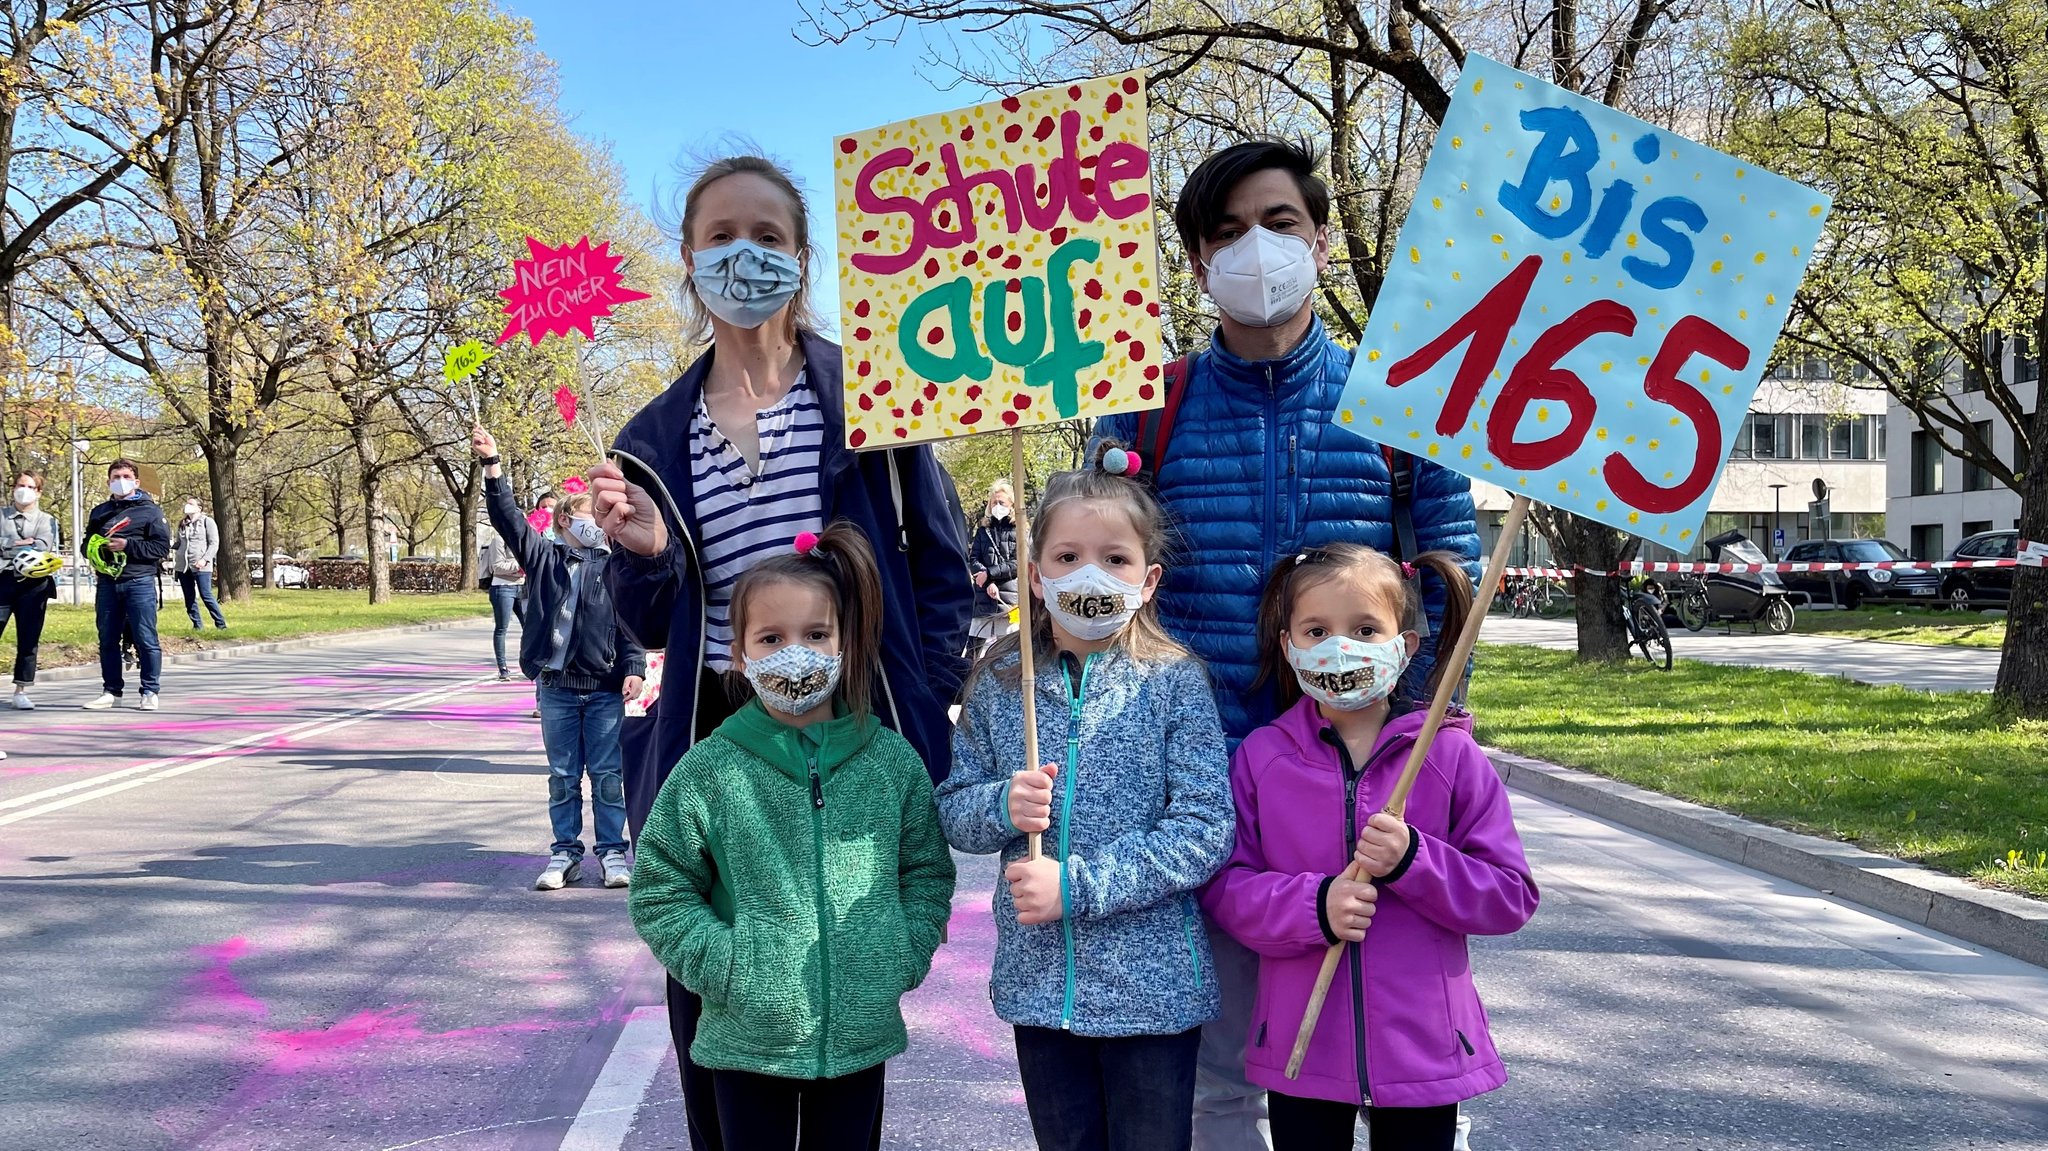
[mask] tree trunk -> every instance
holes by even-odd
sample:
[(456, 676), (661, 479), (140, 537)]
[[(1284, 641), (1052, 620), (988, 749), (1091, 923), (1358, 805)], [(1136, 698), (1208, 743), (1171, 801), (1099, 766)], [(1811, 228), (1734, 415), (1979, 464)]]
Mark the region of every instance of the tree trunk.
[(259, 492), (261, 523), (261, 545), (263, 558), (259, 566), (258, 585), (267, 588), (272, 586), (273, 563), (270, 558), (275, 553), (275, 511), (279, 496), (273, 484), (266, 481)]
[(386, 550), (382, 496), (382, 470), (365, 464), (361, 474), (366, 545), (365, 550), (369, 573), (368, 602), (373, 605), (389, 602), (392, 596), (389, 554)]
[[(1994, 690), (1995, 699), (2026, 719), (2048, 719), (2048, 568), (2025, 566), (2016, 568), (2007, 616), (2007, 631)], [(2020, 477), (2021, 512), (2018, 523), (2020, 540), (2048, 543), (2048, 460), (2042, 446), (2048, 444), (2048, 404), (2037, 404), (2032, 442), (2035, 446), (2033, 461)], [(2044, 386), (2042, 399), (2048, 399), (2048, 386)]]
[[(1578, 658), (1582, 662), (1614, 662), (1628, 658), (1626, 633), (1619, 611), (1621, 576), (1594, 576), (1582, 570), (1574, 579)], [(1564, 513), (1554, 513), (1548, 533), (1559, 563), (1614, 573), (1635, 556), (1640, 541), (1603, 525)]]
[(214, 572), (220, 599), (241, 603), (249, 602), (249, 581), (238, 477), (238, 460), (231, 446), (227, 451), (206, 450), (205, 454), (219, 540), (219, 547)]
[(458, 521), (458, 543), (460, 572), (457, 587), (466, 590), (476, 587), (480, 577), (478, 562), (478, 523), (473, 501), (465, 501), (461, 506)]

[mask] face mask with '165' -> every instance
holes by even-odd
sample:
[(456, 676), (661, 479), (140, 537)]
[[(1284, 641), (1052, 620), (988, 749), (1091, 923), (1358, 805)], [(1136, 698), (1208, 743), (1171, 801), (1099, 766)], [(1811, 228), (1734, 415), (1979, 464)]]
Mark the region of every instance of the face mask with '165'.
[(1126, 583), (1093, 564), (1088, 564), (1061, 577), (1041, 576), (1045, 602), (1053, 620), (1070, 635), (1084, 642), (1093, 642), (1111, 637), (1133, 618), (1143, 604), (1144, 584)]

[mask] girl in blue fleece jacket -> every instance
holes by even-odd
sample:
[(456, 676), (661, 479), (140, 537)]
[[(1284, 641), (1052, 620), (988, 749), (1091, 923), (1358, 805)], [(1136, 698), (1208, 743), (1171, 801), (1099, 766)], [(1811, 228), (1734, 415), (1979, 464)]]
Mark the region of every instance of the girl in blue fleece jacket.
[[(937, 791), (941, 822), (949, 841), (962, 852), (1002, 854), (1006, 875), (993, 900), (999, 941), (991, 975), (996, 1014), (1014, 1025), (1020, 1075), (1039, 1146), (1168, 1151), (1189, 1148), (1199, 1027), (1219, 1011), (1212, 957), (1193, 894), (1229, 857), (1234, 827), (1226, 747), (1204, 669), (1160, 626), (1153, 603), (1167, 531), (1158, 505), (1138, 482), (1136, 454), (1105, 444), (1094, 467), (1053, 477), (1033, 521), (1030, 558), (1037, 732), (1044, 766), (1018, 771), (1023, 737), (1019, 636), (998, 641), (972, 676), (955, 740), (952, 773)], [(1043, 857), (1028, 858), (1027, 833), (1043, 832)]]

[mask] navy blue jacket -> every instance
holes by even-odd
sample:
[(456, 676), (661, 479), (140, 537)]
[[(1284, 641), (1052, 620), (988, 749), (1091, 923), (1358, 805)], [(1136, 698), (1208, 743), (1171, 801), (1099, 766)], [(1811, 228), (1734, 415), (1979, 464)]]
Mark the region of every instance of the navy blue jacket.
[[(845, 518), (865, 533), (876, 551), (884, 596), (882, 662), (875, 698), (878, 718), (915, 746), (935, 782), (944, 778), (950, 766), (950, 705), (958, 694), (967, 666), (964, 658), (971, 607), (965, 543), (952, 483), (928, 446), (856, 453), (844, 448), (842, 356), (839, 346), (811, 333), (801, 337), (811, 385), (821, 398), (825, 427), (820, 479), (824, 522)], [(664, 553), (648, 558), (619, 548), (606, 572), (620, 620), (645, 646), (667, 650), (652, 764), (626, 764), (629, 815), (638, 827), (666, 775), (693, 742), (705, 640), (705, 606), (689, 451), (692, 421), (716, 348), (628, 422), (611, 451), (630, 480), (647, 488), (663, 509), (670, 541)]]
[[(1251, 362), (1225, 350), (1219, 331), (1206, 351), (1193, 358), (1163, 462), (1146, 460), (1146, 469), (1157, 467), (1157, 489), (1179, 539), (1159, 596), (1161, 618), (1171, 632), (1209, 665), (1224, 731), (1234, 743), (1278, 716), (1277, 699), (1270, 684), (1255, 689), (1261, 646), (1271, 640), (1256, 634), (1257, 605), (1266, 579), (1278, 558), (1334, 542), (1356, 542), (1390, 554), (1395, 550), (1391, 471), (1378, 445), (1332, 421), (1351, 366), (1352, 352), (1330, 339), (1318, 319), (1297, 348), (1277, 360)], [(1418, 549), (1457, 552), (1477, 579), (1479, 545), (1469, 479), (1417, 458), (1411, 507)], [(1138, 424), (1136, 413), (1098, 419), (1094, 435), (1131, 443)], [(1434, 639), (1426, 639), (1402, 687), (1417, 696), (1434, 663)], [(1426, 580), (1424, 597), (1431, 633), (1441, 626), (1444, 591), (1434, 580)]]
[(646, 675), (645, 649), (618, 624), (603, 574), (609, 554), (542, 537), (519, 513), (504, 478), (485, 478), (486, 505), (493, 529), (509, 544), (526, 574), (521, 610), (520, 668), (529, 679), (539, 680), (553, 652), (552, 629), (574, 582), (578, 596), (572, 619), (568, 653), (554, 686), (577, 692), (621, 691), (627, 678)]

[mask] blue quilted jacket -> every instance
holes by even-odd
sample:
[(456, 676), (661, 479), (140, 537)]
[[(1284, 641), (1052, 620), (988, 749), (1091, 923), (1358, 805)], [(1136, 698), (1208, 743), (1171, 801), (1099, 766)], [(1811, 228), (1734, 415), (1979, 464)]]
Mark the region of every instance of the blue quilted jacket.
[[(1391, 473), (1378, 445), (1332, 422), (1351, 364), (1351, 352), (1330, 339), (1318, 319), (1300, 345), (1281, 359), (1252, 363), (1226, 351), (1218, 334), (1207, 351), (1194, 357), (1157, 481), (1159, 495), (1181, 538), (1160, 595), (1161, 616), (1170, 631), (1208, 664), (1225, 733), (1234, 744), (1278, 715), (1271, 684), (1254, 691), (1261, 642), (1255, 627), (1258, 601), (1266, 577), (1279, 557), (1329, 543), (1350, 541), (1391, 553), (1395, 549)], [(1474, 580), (1478, 576), (1479, 541), (1468, 479), (1419, 458), (1415, 461), (1412, 515), (1419, 550), (1446, 549), (1465, 556)], [(1434, 640), (1428, 638), (1404, 681), (1404, 690), (1416, 696), (1433, 666)], [(1132, 442), (1139, 417), (1129, 414), (1099, 419), (1094, 434)], [(1425, 603), (1432, 633), (1442, 619), (1443, 588), (1426, 579)]]
[[(1228, 779), (1227, 753), (1208, 684), (1198, 663), (1142, 664), (1114, 648), (1084, 662), (1077, 685), (1056, 658), (1039, 660), (1035, 696), (1040, 759), (1058, 762), (1051, 827), (1043, 836), (1044, 854), (1060, 861), (1065, 915), (1055, 923), (1021, 926), (1007, 884), (999, 881), (993, 901), (998, 940), (990, 983), (995, 1011), (1006, 1022), (1100, 1037), (1179, 1033), (1214, 1018), (1220, 1009), (1213, 962), (1194, 892), (1220, 868), (1234, 845), (1235, 814)], [(941, 826), (954, 848), (977, 855), (999, 852), (1005, 865), (1023, 857), (1027, 840), (1008, 819), (1008, 780), (1022, 765), (1023, 717), (1014, 653), (973, 683), (955, 734), (952, 772), (936, 790)]]

